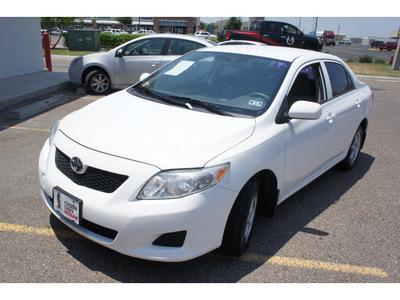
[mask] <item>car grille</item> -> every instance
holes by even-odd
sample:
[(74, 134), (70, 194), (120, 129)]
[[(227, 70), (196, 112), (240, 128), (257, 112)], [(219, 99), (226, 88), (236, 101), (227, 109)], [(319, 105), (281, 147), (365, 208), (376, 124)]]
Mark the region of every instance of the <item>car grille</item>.
[(81, 186), (83, 186), (99, 191), (107, 193), (112, 193), (124, 183), (128, 178), (128, 176), (114, 173), (106, 171), (91, 167), (88, 167), (85, 173), (81, 174), (75, 173), (70, 166), (70, 158), (56, 147), (56, 152), (55, 161), (57, 168), (66, 176), (75, 183)]

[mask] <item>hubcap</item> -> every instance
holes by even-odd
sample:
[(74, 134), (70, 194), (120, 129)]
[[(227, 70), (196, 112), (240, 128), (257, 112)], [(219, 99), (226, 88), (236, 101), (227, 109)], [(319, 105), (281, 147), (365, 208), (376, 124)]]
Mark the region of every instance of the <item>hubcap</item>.
[(250, 236), (250, 234), (254, 221), (258, 197), (257, 189), (253, 194), (247, 218), (246, 223), (244, 238), (244, 242), (245, 244), (248, 240)]
[(350, 153), (349, 160), (352, 165), (355, 161), (358, 155), (360, 149), (361, 141), (361, 135), (360, 131), (357, 131), (356, 135), (355, 135), (352, 143), (350, 149)]
[(104, 92), (105, 91), (109, 88), (110, 83), (108, 78), (106, 75), (102, 74), (96, 74), (92, 79), (91, 83), (91, 87), (95, 92), (100, 93)]

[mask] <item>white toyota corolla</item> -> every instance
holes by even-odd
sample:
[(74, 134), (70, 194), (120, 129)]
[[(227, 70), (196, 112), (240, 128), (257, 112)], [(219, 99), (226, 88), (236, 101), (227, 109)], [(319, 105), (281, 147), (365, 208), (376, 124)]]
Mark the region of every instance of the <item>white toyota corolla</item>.
[(343, 61), (334, 56), (318, 52), (280, 47), (222, 46), (201, 49), (181, 57), (147, 77), (132, 87), (103, 98), (67, 116), (55, 123), (40, 155), (39, 170), (42, 197), (53, 214), (69, 227), (89, 239), (124, 254), (140, 258), (162, 261), (182, 261), (194, 258), (220, 247), (224, 254), (239, 256), (245, 252), (249, 244), (253, 222), (256, 210), (265, 216), (271, 217), (277, 205), (336, 164), (348, 169), (353, 167), (365, 140), (372, 101), (372, 93), (367, 85), (359, 81)]

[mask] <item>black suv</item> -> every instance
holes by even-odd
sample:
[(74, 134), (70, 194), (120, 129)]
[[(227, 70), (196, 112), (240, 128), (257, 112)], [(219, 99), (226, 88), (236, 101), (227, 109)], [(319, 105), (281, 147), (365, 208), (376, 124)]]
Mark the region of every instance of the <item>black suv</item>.
[(225, 30), (223, 38), (225, 40), (248, 40), (260, 42), (271, 45), (275, 45), (309, 49), (318, 51), (322, 51), (323, 44), (321, 40), (314, 36), (304, 34), (296, 27), (288, 23), (273, 21), (254, 21), (250, 23), (250, 31), (245, 31)]

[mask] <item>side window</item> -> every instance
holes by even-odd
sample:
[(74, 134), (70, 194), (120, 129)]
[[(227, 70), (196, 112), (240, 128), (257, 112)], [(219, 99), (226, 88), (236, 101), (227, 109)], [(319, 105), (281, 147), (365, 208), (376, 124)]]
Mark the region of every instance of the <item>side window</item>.
[(354, 89), (354, 85), (348, 73), (344, 68), (343, 66), (337, 63), (329, 62), (325, 62), (332, 88), (333, 97), (340, 95)]
[(295, 27), (288, 24), (282, 24), (283, 32), (283, 33), (288, 34), (298, 35), (298, 31)]
[(165, 39), (158, 39), (152, 38), (154, 39), (149, 39), (137, 41), (132, 43), (128, 45), (125, 49), (124, 55), (127, 56), (132, 56), (153, 55), (161, 55), (162, 51), (165, 41)]
[(169, 46), (167, 51), (167, 55), (182, 55), (188, 52), (201, 48), (206, 47), (203, 45), (195, 42), (184, 40), (175, 39), (171, 39), (169, 43)]
[(266, 32), (269, 33), (281, 33), (281, 30), (280, 25), (281, 24), (272, 22), (270, 23), (266, 23)]
[(297, 101), (302, 100), (314, 102), (318, 103), (325, 100), (325, 96), (321, 74), (320, 63), (315, 63), (317, 64), (310, 65), (302, 69), (297, 76), (293, 84), (287, 97), (289, 109), (293, 103)]

